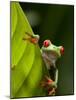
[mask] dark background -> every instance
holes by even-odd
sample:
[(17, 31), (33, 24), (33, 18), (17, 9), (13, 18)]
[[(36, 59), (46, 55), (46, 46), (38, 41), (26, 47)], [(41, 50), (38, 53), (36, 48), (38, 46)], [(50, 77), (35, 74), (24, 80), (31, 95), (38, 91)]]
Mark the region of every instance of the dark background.
[(39, 34), (40, 35), (40, 39), (39, 44), (41, 48), (43, 42), (45, 39), (49, 39), (51, 40), (53, 44), (58, 45), (63, 45), (65, 49), (64, 55), (57, 61), (57, 66), (59, 70), (59, 74), (58, 85), (57, 94), (55, 95), (69, 95), (74, 94), (74, 6), (72, 5), (64, 5), (48, 4), (32, 3), (25, 3), (20, 2), (20, 4), (28, 19), (29, 23), (30, 23), (33, 30), (35, 34)]

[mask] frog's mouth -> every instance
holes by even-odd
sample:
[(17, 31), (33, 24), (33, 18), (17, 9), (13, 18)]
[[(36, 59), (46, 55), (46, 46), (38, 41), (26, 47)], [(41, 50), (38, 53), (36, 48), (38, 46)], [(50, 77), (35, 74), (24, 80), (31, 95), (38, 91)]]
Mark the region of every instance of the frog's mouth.
[(54, 59), (58, 58), (60, 55), (60, 53), (53, 50), (51, 50), (47, 51), (43, 50), (48, 57), (52, 57)]
[(50, 54), (55, 57), (59, 57), (60, 56), (59, 53), (53, 50), (53, 52), (51, 49)]
[(42, 48), (43, 51), (46, 52), (51, 53), (51, 55), (58, 57), (62, 56), (61, 55), (61, 53), (59, 47), (57, 47), (51, 44), (53, 46), (49, 47), (49, 45), (47, 48), (43, 47)]

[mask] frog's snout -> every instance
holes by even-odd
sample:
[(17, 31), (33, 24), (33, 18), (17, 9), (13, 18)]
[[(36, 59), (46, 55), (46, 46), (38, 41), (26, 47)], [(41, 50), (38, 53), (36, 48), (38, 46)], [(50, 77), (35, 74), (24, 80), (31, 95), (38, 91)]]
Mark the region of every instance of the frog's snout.
[(60, 52), (63, 56), (64, 52), (64, 47), (62, 46), (60, 46)]

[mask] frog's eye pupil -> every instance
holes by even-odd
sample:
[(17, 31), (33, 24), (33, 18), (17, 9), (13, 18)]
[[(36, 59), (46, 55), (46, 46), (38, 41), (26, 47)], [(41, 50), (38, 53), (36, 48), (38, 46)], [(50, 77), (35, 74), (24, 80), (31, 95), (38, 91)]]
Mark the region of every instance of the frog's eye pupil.
[(48, 47), (49, 45), (49, 40), (45, 40), (43, 43), (43, 45), (44, 47)]
[(60, 49), (61, 54), (65, 53), (64, 52), (64, 47), (62, 45)]

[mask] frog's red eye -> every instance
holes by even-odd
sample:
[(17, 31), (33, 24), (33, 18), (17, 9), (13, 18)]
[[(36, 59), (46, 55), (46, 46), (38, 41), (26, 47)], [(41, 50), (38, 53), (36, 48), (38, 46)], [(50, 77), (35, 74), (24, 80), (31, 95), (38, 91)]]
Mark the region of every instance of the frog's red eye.
[(45, 40), (43, 43), (44, 48), (45, 47), (48, 47), (50, 44), (50, 40)]
[(61, 46), (60, 51), (61, 54), (65, 53), (64, 52), (64, 48), (65, 47)]

